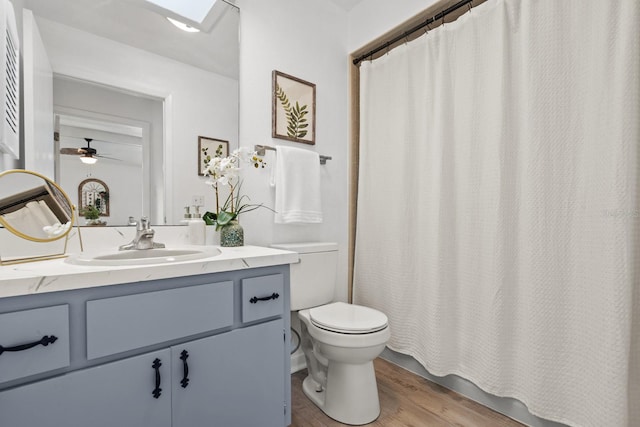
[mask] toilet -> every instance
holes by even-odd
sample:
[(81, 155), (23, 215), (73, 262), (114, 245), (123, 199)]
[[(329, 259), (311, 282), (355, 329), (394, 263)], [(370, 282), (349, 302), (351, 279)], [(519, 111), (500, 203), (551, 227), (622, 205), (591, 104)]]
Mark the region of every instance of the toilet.
[(298, 252), (300, 261), (291, 265), (290, 276), (291, 311), (297, 311), (301, 324), (301, 344), (309, 374), (303, 382), (303, 393), (328, 416), (344, 424), (363, 425), (373, 421), (381, 414), (373, 361), (384, 349), (391, 335), (387, 316), (379, 311), (367, 307), (333, 301), (337, 264), (338, 247), (336, 243), (298, 243), (272, 245), (275, 248)]

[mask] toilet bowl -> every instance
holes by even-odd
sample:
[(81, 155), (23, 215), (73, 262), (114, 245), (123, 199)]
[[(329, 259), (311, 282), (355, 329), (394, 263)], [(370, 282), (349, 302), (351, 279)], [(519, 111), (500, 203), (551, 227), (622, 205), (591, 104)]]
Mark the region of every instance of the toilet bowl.
[(383, 350), (390, 337), (387, 315), (371, 308), (342, 302), (332, 302), (337, 262), (337, 245), (333, 243), (274, 244), (274, 247), (299, 252), (300, 262), (291, 266), (291, 311), (297, 311), (301, 326), (301, 344), (309, 374), (303, 382), (303, 393), (328, 416), (342, 423), (354, 425), (369, 424), (381, 414), (373, 361)]
[[(303, 384), (303, 393), (330, 417), (345, 424), (360, 425), (374, 421), (380, 414), (379, 400), (373, 360), (382, 352), (390, 337), (390, 332), (385, 314), (369, 308), (338, 302), (310, 309), (301, 310), (298, 314), (303, 326), (302, 337), (302, 345), (309, 373)], [(344, 318), (339, 322), (332, 323), (327, 313), (340, 314), (368, 317), (370, 327), (366, 330), (362, 321), (351, 329), (349, 320)], [(318, 310), (322, 313), (324, 322), (320, 323), (316, 319)]]

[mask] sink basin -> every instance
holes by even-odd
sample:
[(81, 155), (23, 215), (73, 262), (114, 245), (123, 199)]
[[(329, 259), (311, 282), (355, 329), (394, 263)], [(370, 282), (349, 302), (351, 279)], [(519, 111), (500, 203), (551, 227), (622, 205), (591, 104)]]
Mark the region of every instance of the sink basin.
[(163, 248), (143, 250), (133, 250), (117, 251), (93, 254), (88, 253), (84, 253), (69, 257), (64, 261), (72, 264), (81, 265), (108, 266), (144, 265), (149, 264), (163, 264), (194, 260), (207, 258), (219, 255), (222, 252), (217, 248), (209, 247), (201, 249), (197, 248), (173, 249)]

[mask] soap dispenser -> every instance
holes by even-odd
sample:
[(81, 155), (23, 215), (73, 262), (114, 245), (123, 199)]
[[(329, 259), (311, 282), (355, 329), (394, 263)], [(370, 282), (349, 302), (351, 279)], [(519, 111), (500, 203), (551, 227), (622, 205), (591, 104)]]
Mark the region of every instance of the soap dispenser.
[(206, 225), (199, 211), (200, 207), (198, 206), (194, 206), (195, 210), (195, 213), (191, 214), (191, 219), (188, 221), (189, 243), (193, 245), (204, 245), (205, 243)]

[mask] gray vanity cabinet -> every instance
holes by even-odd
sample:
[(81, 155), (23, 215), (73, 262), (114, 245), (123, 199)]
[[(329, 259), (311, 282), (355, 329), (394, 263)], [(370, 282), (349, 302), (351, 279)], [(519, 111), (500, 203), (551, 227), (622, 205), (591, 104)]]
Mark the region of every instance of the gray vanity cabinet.
[[(56, 342), (46, 346), (38, 345), (16, 353), (0, 353), (0, 427), (283, 427), (290, 424), (289, 336), (288, 268), (284, 265), (258, 269), (87, 289), (49, 294), (0, 299), (0, 345), (14, 345), (55, 332)], [(2, 372), (14, 373), (3, 380)], [(6, 325), (12, 325), (12, 332), (4, 331)]]
[[(280, 363), (284, 348), (283, 331), (283, 321), (279, 319), (247, 328), (243, 328), (219, 335), (173, 347), (172, 352), (172, 362), (175, 373), (172, 380), (173, 427), (194, 427), (198, 426), (225, 427), (238, 426), (282, 427), (284, 423), (286, 402), (284, 392), (284, 363)], [(203, 424), (203, 420), (207, 420), (209, 424)], [(185, 371), (185, 361), (188, 367)]]
[[(112, 427), (116, 426), (163, 427), (171, 427), (171, 400), (170, 351), (166, 349), (87, 369), (73, 372), (65, 375), (0, 392), (0, 427)], [(152, 366), (156, 360), (160, 360), (159, 373), (161, 391), (156, 399), (153, 394), (155, 387), (155, 370)]]

